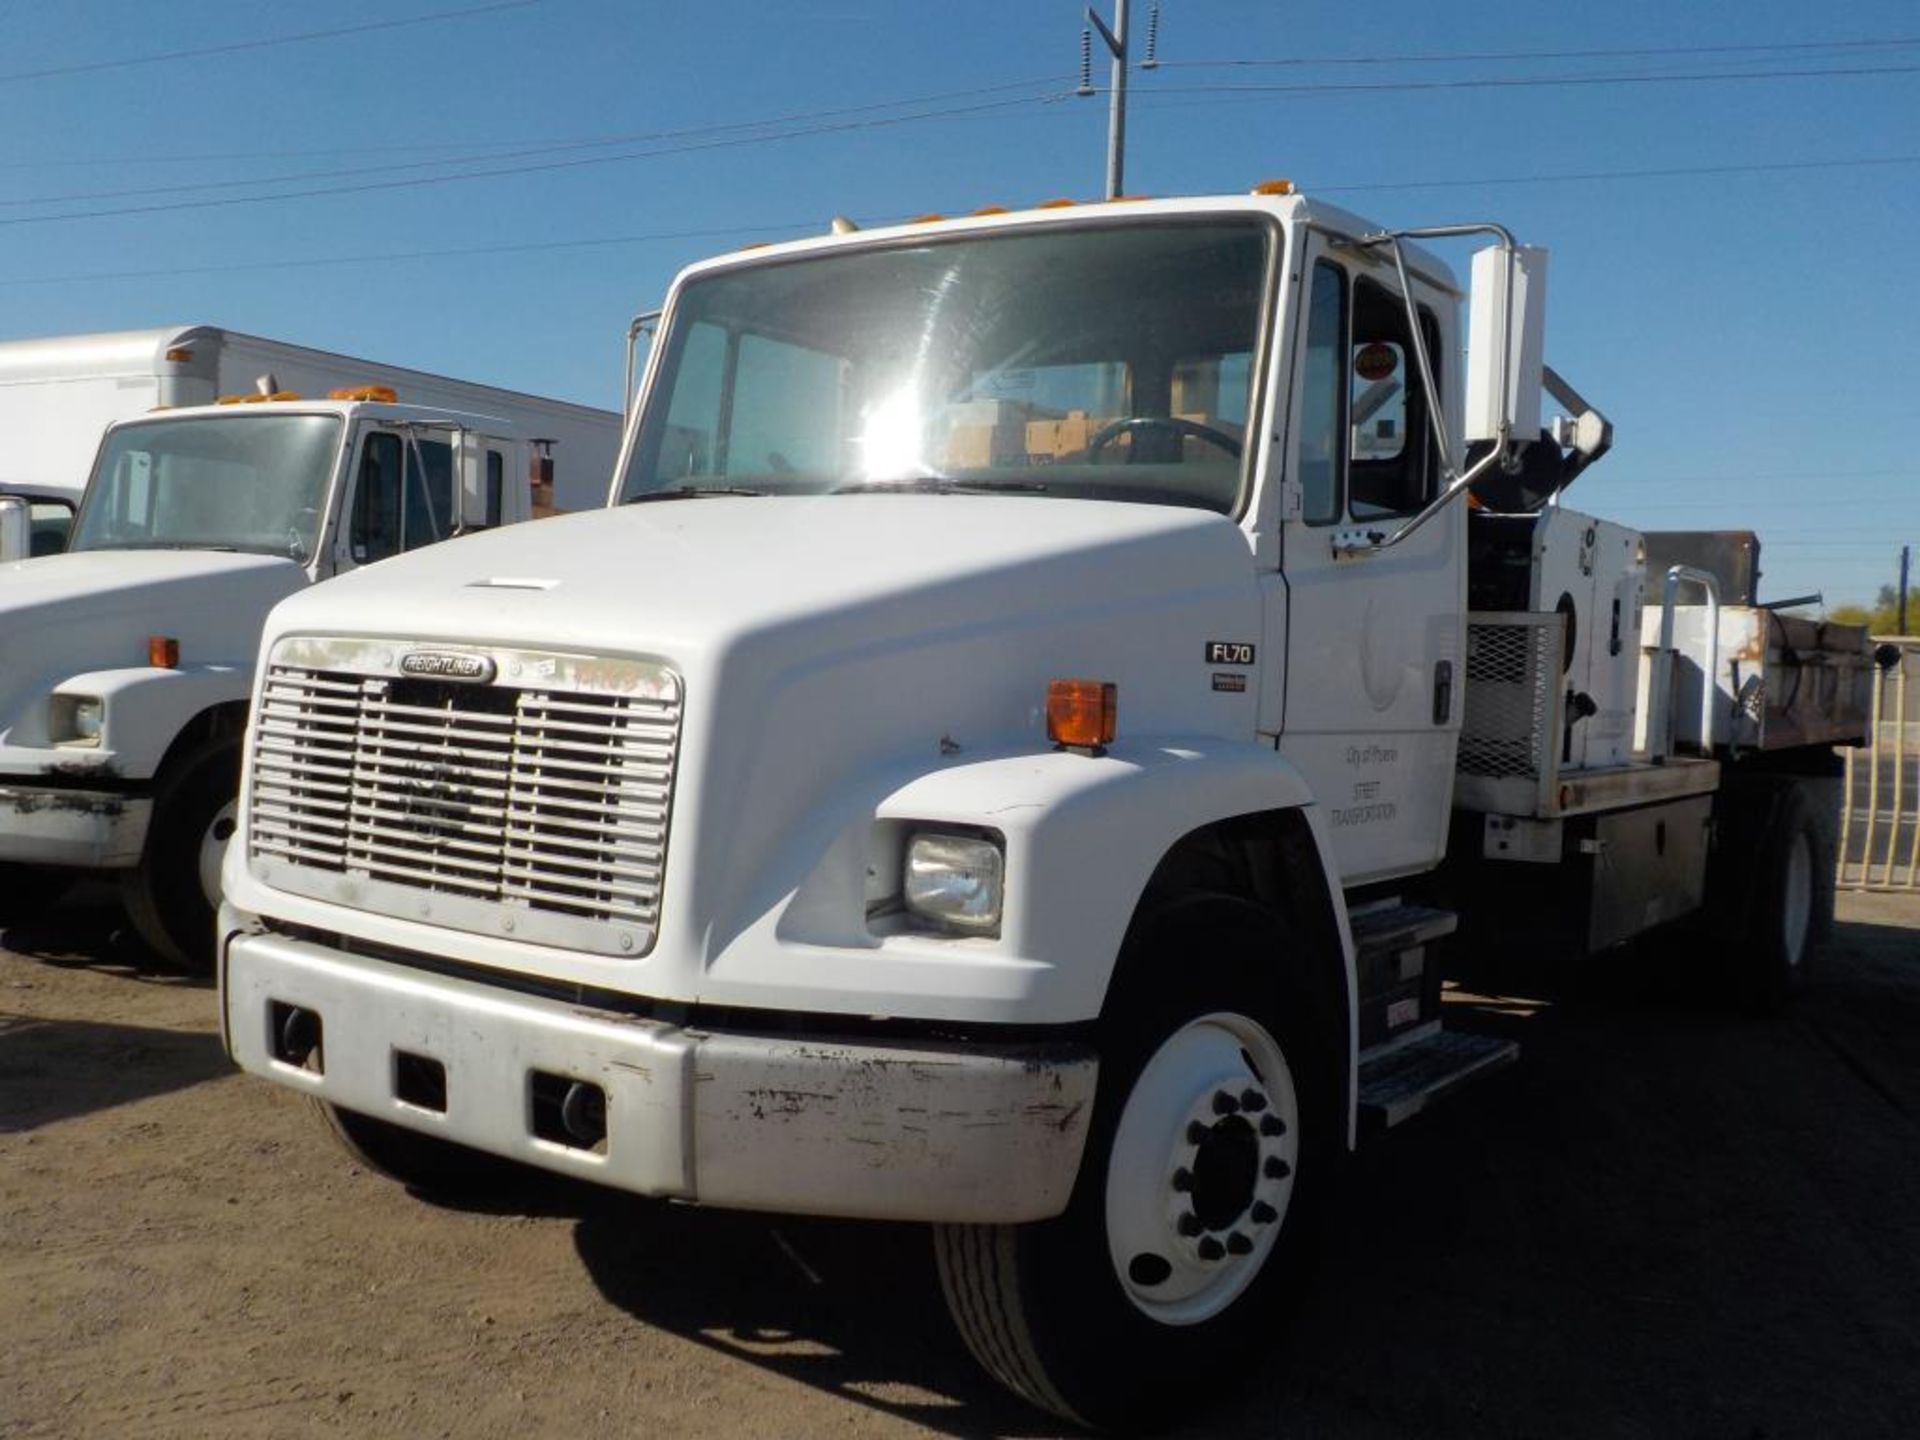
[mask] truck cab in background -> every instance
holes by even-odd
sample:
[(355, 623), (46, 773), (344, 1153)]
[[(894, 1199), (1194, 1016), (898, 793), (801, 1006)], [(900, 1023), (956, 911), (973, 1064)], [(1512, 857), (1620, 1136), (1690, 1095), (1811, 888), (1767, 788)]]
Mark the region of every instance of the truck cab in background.
[[(961, 1334), (990, 1373), (1043, 1408), (1103, 1427), (1178, 1416), (1276, 1342), (1275, 1311), (1298, 1297), (1343, 1151), (1515, 1055), (1513, 1041), (1444, 1026), (1438, 941), (1456, 929), (1523, 933), (1542, 894), (1600, 949), (1714, 903), (1707, 862), (1761, 877), (1738, 961), (1768, 975), (1805, 967), (1832, 899), (1809, 776), (1861, 729), (1857, 712), (1741, 750), (1719, 744), (1719, 657), (1684, 626), (1673, 584), (1662, 584), (1650, 654), (1641, 645), (1645, 553), (1631, 532), (1580, 520), (1553, 499), (1611, 443), (1608, 423), (1543, 364), (1545, 257), (1491, 225), (1392, 233), (1278, 184), (1249, 194), (995, 212), (759, 248), (690, 267), (670, 292), (607, 512), (425, 551), (283, 601), (266, 623), (219, 930), (225, 1042), (241, 1067), (312, 1098), (360, 1161), (422, 1188), (458, 1189), (498, 1156), (648, 1196), (739, 1208), (930, 1222), (942, 1287)], [(1482, 235), (1469, 295), (1424, 242)], [(1753, 770), (1740, 824), (1712, 825), (1728, 776)], [(1703, 677), (1697, 731), (1677, 712), (1689, 667)]]
[(78, 490), (0, 482), (0, 563), (56, 554), (65, 549), (82, 493)]
[(509, 418), (400, 403), (382, 386), (307, 401), (281, 391), (164, 412), (107, 427), (67, 553), (0, 564), (0, 925), (47, 907), (72, 877), (89, 872), (117, 876), (140, 935), (177, 966), (208, 967), (221, 851), (233, 826), (238, 760), (261, 624), (275, 602), (309, 585), (445, 540), (550, 514), (556, 465), (606, 477), (617, 439), (617, 418), (608, 413), (563, 455)]

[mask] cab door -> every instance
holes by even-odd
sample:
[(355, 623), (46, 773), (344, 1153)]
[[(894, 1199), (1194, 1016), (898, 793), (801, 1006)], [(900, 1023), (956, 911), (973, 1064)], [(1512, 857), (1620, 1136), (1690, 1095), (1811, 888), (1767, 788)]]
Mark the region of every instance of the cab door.
[(515, 518), (505, 486), (510, 441), (451, 429), (430, 431), (368, 426), (361, 435), (334, 555), (341, 571), (370, 563), (463, 533), (499, 525)]
[[(1317, 233), (1307, 244), (1293, 354), (1295, 383), (1288, 437), (1289, 485), (1281, 527), (1284, 610), (1287, 676), (1277, 745), (1308, 779), (1328, 821), (1338, 868), (1349, 886), (1428, 868), (1444, 854), (1460, 715), (1465, 601), (1465, 506), (1453, 503), (1396, 545), (1345, 555), (1335, 545), (1356, 533), (1389, 536), (1440, 491), (1443, 470), (1413, 349), (1405, 305), (1388, 257), (1328, 245)], [(1456, 354), (1451, 296), (1416, 279), (1414, 293), (1434, 378), (1443, 396), (1458, 383), (1448, 371)]]

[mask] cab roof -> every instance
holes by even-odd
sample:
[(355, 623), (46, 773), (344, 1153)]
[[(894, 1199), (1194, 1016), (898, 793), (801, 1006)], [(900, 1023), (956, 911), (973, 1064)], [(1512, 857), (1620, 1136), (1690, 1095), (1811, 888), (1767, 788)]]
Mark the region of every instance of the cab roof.
[[(785, 242), (756, 244), (696, 263), (682, 272), (682, 278), (794, 256), (829, 253), (852, 246), (1017, 229), (1147, 219), (1154, 217), (1243, 216), (1269, 217), (1294, 226), (1306, 226), (1340, 238), (1356, 240), (1381, 233), (1387, 228), (1353, 213), (1295, 192), (1129, 199), (1091, 202), (1052, 201), (1019, 210), (989, 206), (970, 214), (954, 216), (931, 215), (892, 225), (843, 231)], [(1455, 296), (1463, 292), (1451, 268), (1437, 253), (1409, 240), (1401, 245), (1409, 270)]]
[(195, 406), (161, 407), (140, 416), (116, 422), (113, 428), (170, 419), (215, 417), (220, 418), (291, 414), (332, 415), (347, 419), (370, 419), (399, 424), (456, 424), (470, 428), (484, 428), (488, 433), (504, 437), (518, 434), (518, 427), (507, 419), (446, 408), (382, 401), (311, 399), (248, 399), (242, 401)]

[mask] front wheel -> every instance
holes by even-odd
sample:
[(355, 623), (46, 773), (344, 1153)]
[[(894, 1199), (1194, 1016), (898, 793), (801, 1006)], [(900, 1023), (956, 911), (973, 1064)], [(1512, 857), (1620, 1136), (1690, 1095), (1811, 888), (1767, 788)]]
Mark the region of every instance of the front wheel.
[(208, 743), (174, 769), (156, 791), (152, 818), (141, 862), (122, 878), (123, 901), (139, 935), (164, 961), (194, 973), (209, 973), (214, 965), (215, 915), (220, 899), (220, 868), (236, 824), (240, 747), (236, 740), (223, 738)]
[(1272, 1334), (1281, 1310), (1298, 1292), (1338, 1148), (1337, 1098), (1326, 1046), (1314, 1035), (1307, 1004), (1269, 977), (1285, 952), (1215, 958), (1162, 953), (1160, 963), (1123, 969), (1129, 987), (1102, 1023), (1102, 1068), (1092, 1132), (1069, 1209), (1056, 1220), (1015, 1227), (944, 1226), (936, 1228), (936, 1258), (949, 1308), (972, 1353), (1001, 1383), (1043, 1408), (1092, 1427), (1136, 1428), (1197, 1404), (1193, 1389), (1169, 1382), (1174, 1375), (1231, 1376)]

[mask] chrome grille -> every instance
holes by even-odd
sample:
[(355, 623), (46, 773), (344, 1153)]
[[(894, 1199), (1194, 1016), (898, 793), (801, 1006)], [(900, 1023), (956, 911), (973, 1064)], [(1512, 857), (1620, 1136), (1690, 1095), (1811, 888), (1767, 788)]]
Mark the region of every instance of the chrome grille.
[[(253, 743), (249, 821), (249, 859), (268, 882), (349, 904), (450, 925), (612, 953), (638, 953), (649, 947), (658, 919), (681, 708), (678, 678), (650, 663), (487, 651), (497, 684), (402, 674), (393, 645), (301, 640), (278, 645), (266, 678)], [(331, 664), (288, 663), (311, 657)]]

